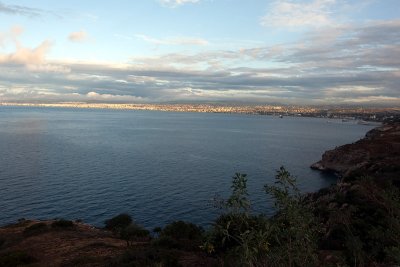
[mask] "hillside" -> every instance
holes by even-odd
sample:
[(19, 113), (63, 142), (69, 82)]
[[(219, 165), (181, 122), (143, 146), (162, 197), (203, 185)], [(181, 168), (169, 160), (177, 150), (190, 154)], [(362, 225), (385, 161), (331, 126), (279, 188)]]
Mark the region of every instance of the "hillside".
[(311, 168), (323, 171), (334, 172), (345, 179), (351, 179), (360, 176), (366, 175), (382, 179), (394, 180), (396, 184), (400, 185), (400, 123), (394, 123), (390, 124), (386, 124), (380, 127), (375, 128), (368, 132), (364, 138), (352, 144), (347, 144), (325, 152), (322, 156), (321, 160), (313, 164)]
[[(48, 266), (61, 266), (65, 267), (82, 266), (92, 267), (108, 266), (112, 267), (131, 266), (212, 266), (216, 265), (216, 260), (207, 256), (199, 249), (198, 244), (195, 240), (184, 240), (167, 237), (162, 245), (163, 238), (150, 239), (146, 230), (145, 237), (125, 238), (113, 231), (97, 228), (81, 222), (61, 220), (47, 220), (43, 221), (33, 220), (21, 220), (17, 223), (0, 228), (0, 267), (27, 266), (33, 267)], [(187, 224), (180, 225), (181, 231)], [(157, 243), (153, 240), (162, 241)]]

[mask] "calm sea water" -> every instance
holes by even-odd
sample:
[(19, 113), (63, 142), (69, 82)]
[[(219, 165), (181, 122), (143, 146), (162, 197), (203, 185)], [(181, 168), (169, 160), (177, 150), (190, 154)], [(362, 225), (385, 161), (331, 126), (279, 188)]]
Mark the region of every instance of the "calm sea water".
[(299, 186), (303, 192), (315, 191), (332, 183), (334, 178), (309, 169), (309, 165), (318, 160), (324, 151), (340, 145), (356, 141), (372, 127), (337, 121), (328, 122), (324, 119), (264, 116), (229, 114), (181, 113), (163, 112), (9, 107), (0, 107), (0, 225), (15, 222), (19, 217), (44, 219), (55, 218), (80, 219), (102, 227), (104, 220), (122, 212), (129, 212), (137, 222), (149, 228), (164, 225), (174, 220), (185, 220), (206, 226), (219, 212), (209, 203), (216, 193), (224, 197), (229, 196), (231, 179), (235, 172), (247, 173), (249, 190), (255, 211), (269, 214), (273, 212), (271, 199), (263, 192), (263, 185), (274, 181), (274, 173), (282, 164), (297, 178)]

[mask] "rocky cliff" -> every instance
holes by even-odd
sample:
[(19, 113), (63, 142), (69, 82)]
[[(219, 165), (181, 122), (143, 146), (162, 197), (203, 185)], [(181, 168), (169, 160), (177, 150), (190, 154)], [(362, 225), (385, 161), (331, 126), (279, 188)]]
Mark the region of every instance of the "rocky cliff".
[(396, 184), (400, 185), (400, 123), (392, 123), (378, 127), (368, 132), (364, 138), (352, 144), (343, 145), (332, 150), (326, 151), (323, 155), (321, 160), (311, 165), (311, 168), (328, 172), (333, 172), (346, 179), (350, 179), (359, 176), (366, 175), (381, 179), (392, 179)]

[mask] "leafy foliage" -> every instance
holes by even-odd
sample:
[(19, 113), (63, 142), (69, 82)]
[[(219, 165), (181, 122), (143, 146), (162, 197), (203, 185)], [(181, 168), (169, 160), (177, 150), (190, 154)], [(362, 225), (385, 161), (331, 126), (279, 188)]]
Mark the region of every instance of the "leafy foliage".
[(372, 266), (382, 264), (391, 265), (400, 264), (399, 250), (400, 246), (400, 191), (388, 181), (383, 182), (369, 177), (359, 177), (351, 183), (344, 183), (340, 182), (336, 185), (331, 187), (329, 191), (321, 195), (317, 194), (317, 198), (313, 202), (316, 208), (316, 214), (323, 219), (325, 227), (325, 233), (320, 239), (320, 244), (322, 248), (332, 250), (344, 250), (347, 263), (351, 266)]
[(266, 185), (264, 190), (275, 199), (275, 205), (277, 209), (277, 213), (270, 221), (273, 229), (272, 233), (271, 248), (270, 252), (267, 257), (269, 262), (279, 266), (315, 266), (317, 263), (317, 238), (319, 230), (318, 220), (314, 215), (310, 206), (306, 204), (296, 185), (296, 179), (282, 166), (276, 175), (275, 185)]
[(146, 241), (150, 239), (150, 233), (148, 230), (134, 222), (132, 218), (129, 214), (123, 213), (105, 221), (105, 228), (112, 231), (120, 238), (126, 241), (128, 247), (132, 245), (134, 241)]
[(161, 238), (167, 236), (177, 240), (185, 239), (188, 240), (198, 240), (202, 238), (202, 235), (204, 231), (202, 228), (192, 223), (190, 223), (182, 221), (176, 221), (166, 226), (162, 230), (160, 234)]
[(60, 219), (61, 220), (54, 221), (51, 225), (52, 228), (62, 228), (66, 229), (67, 228), (71, 228), (75, 225), (74, 224), (72, 221), (68, 220)]
[[(219, 201), (219, 205), (226, 211), (216, 220), (209, 239), (218, 253), (226, 253), (226, 265), (232, 266), (314, 266), (318, 260), (316, 255), (318, 225), (309, 206), (305, 204), (300, 193), (295, 184), (296, 180), (282, 166), (277, 173), (275, 185), (266, 185), (264, 190), (275, 199), (277, 212), (274, 217), (268, 218), (263, 215), (254, 215), (250, 214), (251, 207), (247, 190), (247, 178), (245, 174), (235, 173), (232, 184), (232, 195), (225, 201)], [(202, 248), (210, 248), (207, 240)]]
[(37, 235), (43, 233), (45, 233), (48, 229), (47, 225), (45, 223), (41, 222), (40, 223), (36, 223), (29, 226), (25, 228), (23, 232), (24, 236), (28, 236)]
[(105, 221), (105, 228), (113, 231), (118, 232), (122, 229), (128, 226), (132, 223), (132, 219), (130, 215), (125, 213), (122, 213), (110, 219)]
[(153, 230), (154, 233), (158, 235), (161, 233), (162, 229), (161, 227), (154, 227)]
[(187, 250), (198, 250), (201, 243), (203, 239), (204, 229), (192, 223), (181, 221), (176, 221), (164, 227), (159, 234), (159, 237), (152, 243), (156, 246), (160, 246), (166, 248), (171, 248)]
[(150, 232), (144, 228), (134, 223), (131, 223), (131, 224), (120, 230), (120, 238), (126, 241), (128, 246), (132, 245), (133, 240), (134, 241), (142, 241), (148, 239), (150, 235)]
[(229, 213), (234, 214), (242, 214), (247, 216), (251, 208), (251, 204), (248, 198), (247, 185), (247, 174), (235, 173), (235, 176), (232, 177), (232, 187), (231, 185), (232, 193), (228, 199), (225, 204), (225, 208), (227, 209)]

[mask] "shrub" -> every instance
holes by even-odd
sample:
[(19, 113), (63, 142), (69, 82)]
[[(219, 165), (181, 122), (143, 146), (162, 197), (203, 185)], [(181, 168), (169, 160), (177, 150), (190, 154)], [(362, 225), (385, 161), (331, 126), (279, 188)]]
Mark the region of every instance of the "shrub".
[(192, 240), (201, 240), (204, 230), (200, 227), (192, 223), (181, 221), (176, 221), (166, 226), (162, 230), (160, 234), (161, 237), (170, 237), (177, 240), (183, 240), (181, 239)]
[(161, 233), (162, 229), (161, 227), (155, 227), (155, 229), (154, 227), (152, 231), (154, 234), (154, 236), (159, 237), (160, 233)]
[(250, 214), (250, 202), (248, 198), (246, 174), (235, 173), (232, 183), (232, 195), (226, 200), (218, 200), (218, 206), (226, 212), (216, 220), (212, 230), (202, 247), (203, 249), (211, 251), (214, 249), (218, 252), (222, 252), (226, 254), (226, 258), (225, 263), (230, 266), (250, 266), (258, 262), (262, 262), (265, 254), (268, 251), (269, 243), (268, 239), (271, 231), (270, 226), (267, 220), (264, 216), (255, 216)]
[[(203, 236), (204, 230), (200, 227), (192, 223), (181, 221), (176, 221), (164, 227), (159, 235), (160, 243), (164, 244), (164, 247), (173, 247), (182, 249), (187, 250), (198, 250), (201, 244)], [(173, 243), (169, 244), (171, 245), (166, 244), (168, 240)]]
[(160, 237), (156, 239), (152, 240), (152, 246), (156, 247), (160, 247), (170, 249), (178, 249), (182, 248), (182, 246), (177, 240), (167, 236), (163, 236), (165, 237)]
[(339, 183), (331, 187), (329, 191), (324, 194), (317, 195), (311, 203), (318, 208), (314, 210), (315, 214), (320, 217), (324, 223), (324, 230), (319, 238), (320, 249), (341, 251), (344, 259), (349, 266), (390, 266), (400, 264), (400, 192), (391, 182), (391, 181), (368, 177), (358, 177), (350, 183)]
[(51, 225), (52, 228), (61, 228), (66, 229), (71, 228), (75, 225), (74, 224), (72, 221), (68, 220), (60, 219), (61, 220), (54, 221)]
[(268, 239), (271, 231), (269, 223), (266, 217), (262, 216), (245, 216), (238, 214), (225, 214), (217, 218), (214, 225), (214, 231), (211, 237), (214, 241), (213, 241), (215, 248), (219, 251), (227, 251), (233, 248), (244, 246), (248, 247), (250, 243), (258, 243), (257, 248), (260, 252), (268, 248)]
[(391, 247), (385, 248), (385, 252), (386, 256), (385, 260), (386, 262), (391, 264), (395, 264), (399, 265), (400, 263), (400, 246), (396, 247)]
[(303, 200), (303, 198), (296, 186), (296, 179), (282, 166), (277, 173), (275, 179), (275, 185), (266, 185), (264, 190), (275, 199), (275, 206), (277, 210), (276, 215), (272, 217), (270, 221), (272, 225), (272, 230), (271, 248), (267, 256), (267, 260), (279, 266), (314, 266), (317, 264), (318, 232), (320, 231), (318, 220), (314, 215), (311, 208)]
[(30, 236), (40, 234), (46, 232), (48, 229), (47, 225), (45, 223), (39, 222), (41, 223), (36, 223), (32, 225), (25, 228), (23, 232), (24, 235), (26, 236)]
[(140, 240), (138, 241), (146, 240), (149, 238), (150, 232), (144, 228), (134, 223), (133, 223), (120, 230), (120, 237), (126, 241), (128, 246), (132, 245), (132, 241), (135, 241)]
[(105, 228), (109, 230), (111, 230), (115, 232), (119, 232), (122, 229), (128, 226), (132, 223), (132, 219), (130, 215), (123, 213), (105, 221)]
[[(263, 215), (255, 216), (250, 213), (251, 208), (247, 190), (247, 178), (245, 174), (236, 173), (232, 182), (232, 195), (226, 200), (218, 201), (225, 213), (216, 220), (210, 235), (214, 247), (226, 255), (225, 263), (230, 266), (315, 266), (317, 259), (317, 220), (314, 216), (311, 209), (306, 205), (297, 187), (295, 178), (281, 166), (276, 175), (276, 181), (274, 185), (266, 185), (264, 190), (275, 199), (276, 215), (269, 219)], [(207, 239), (203, 248), (210, 247)]]
[[(393, 263), (400, 264), (399, 257), (396, 258), (396, 248), (400, 247), (400, 193), (398, 189), (391, 184), (378, 184), (371, 177), (361, 177), (355, 182), (353, 187), (347, 194), (349, 201), (351, 196), (351, 202), (353, 209), (349, 218), (346, 223), (346, 250), (349, 251), (348, 258), (350, 263), (359, 264), (369, 264), (374, 261), (378, 262)], [(355, 239), (358, 242), (348, 242)]]

